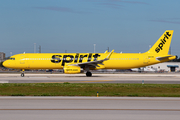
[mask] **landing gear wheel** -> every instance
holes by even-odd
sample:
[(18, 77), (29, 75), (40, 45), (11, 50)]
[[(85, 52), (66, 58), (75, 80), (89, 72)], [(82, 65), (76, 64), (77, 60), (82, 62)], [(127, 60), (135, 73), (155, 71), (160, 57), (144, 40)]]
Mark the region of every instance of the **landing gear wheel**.
[(86, 76), (89, 77), (93, 76), (92, 75), (92, 73), (90, 72), (86, 72)]
[(21, 73), (21, 77), (24, 77), (24, 73)]

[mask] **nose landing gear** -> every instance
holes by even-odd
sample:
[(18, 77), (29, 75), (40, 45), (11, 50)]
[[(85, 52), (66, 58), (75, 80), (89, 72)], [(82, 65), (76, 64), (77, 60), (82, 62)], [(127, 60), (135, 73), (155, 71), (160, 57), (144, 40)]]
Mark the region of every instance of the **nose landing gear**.
[(24, 77), (24, 71), (26, 70), (22, 69), (21, 77)]
[(21, 73), (21, 77), (24, 77), (24, 73)]

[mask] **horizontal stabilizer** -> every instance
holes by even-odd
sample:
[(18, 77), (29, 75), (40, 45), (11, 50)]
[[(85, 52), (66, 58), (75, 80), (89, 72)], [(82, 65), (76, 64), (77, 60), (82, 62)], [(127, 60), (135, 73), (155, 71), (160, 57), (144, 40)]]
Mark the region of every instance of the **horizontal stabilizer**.
[(174, 56), (170, 55), (168, 56), (160, 57), (156, 57), (157, 60), (161, 61), (168, 58), (172, 57)]

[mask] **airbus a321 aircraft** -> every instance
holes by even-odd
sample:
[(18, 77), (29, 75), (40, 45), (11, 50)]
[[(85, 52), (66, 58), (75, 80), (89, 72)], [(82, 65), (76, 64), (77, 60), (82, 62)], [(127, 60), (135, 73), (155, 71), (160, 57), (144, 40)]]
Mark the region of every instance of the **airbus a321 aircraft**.
[(88, 77), (92, 76), (92, 74), (89, 70), (106, 69), (126, 69), (137, 68), (164, 62), (175, 59), (176, 57), (177, 56), (169, 55), (168, 53), (171, 41), (173, 34), (173, 30), (166, 30), (164, 33), (154, 45), (147, 52), (143, 53), (115, 53), (113, 49), (111, 52), (99, 53), (26, 53), (14, 55), (4, 62), (3, 63), (4, 66), (10, 68), (17, 69), (21, 69), (22, 71), (21, 76), (24, 77), (24, 73), (25, 69), (63, 69), (64, 73), (69, 74), (73, 74), (80, 73), (84, 71), (86, 71), (86, 76)]

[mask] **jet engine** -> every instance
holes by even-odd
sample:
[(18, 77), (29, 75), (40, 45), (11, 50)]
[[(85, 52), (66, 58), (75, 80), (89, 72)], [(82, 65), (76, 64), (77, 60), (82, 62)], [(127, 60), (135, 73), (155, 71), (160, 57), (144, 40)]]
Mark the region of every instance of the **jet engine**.
[(77, 66), (64, 66), (63, 71), (65, 74), (73, 74), (82, 73), (83, 71), (83, 69), (81, 67)]

